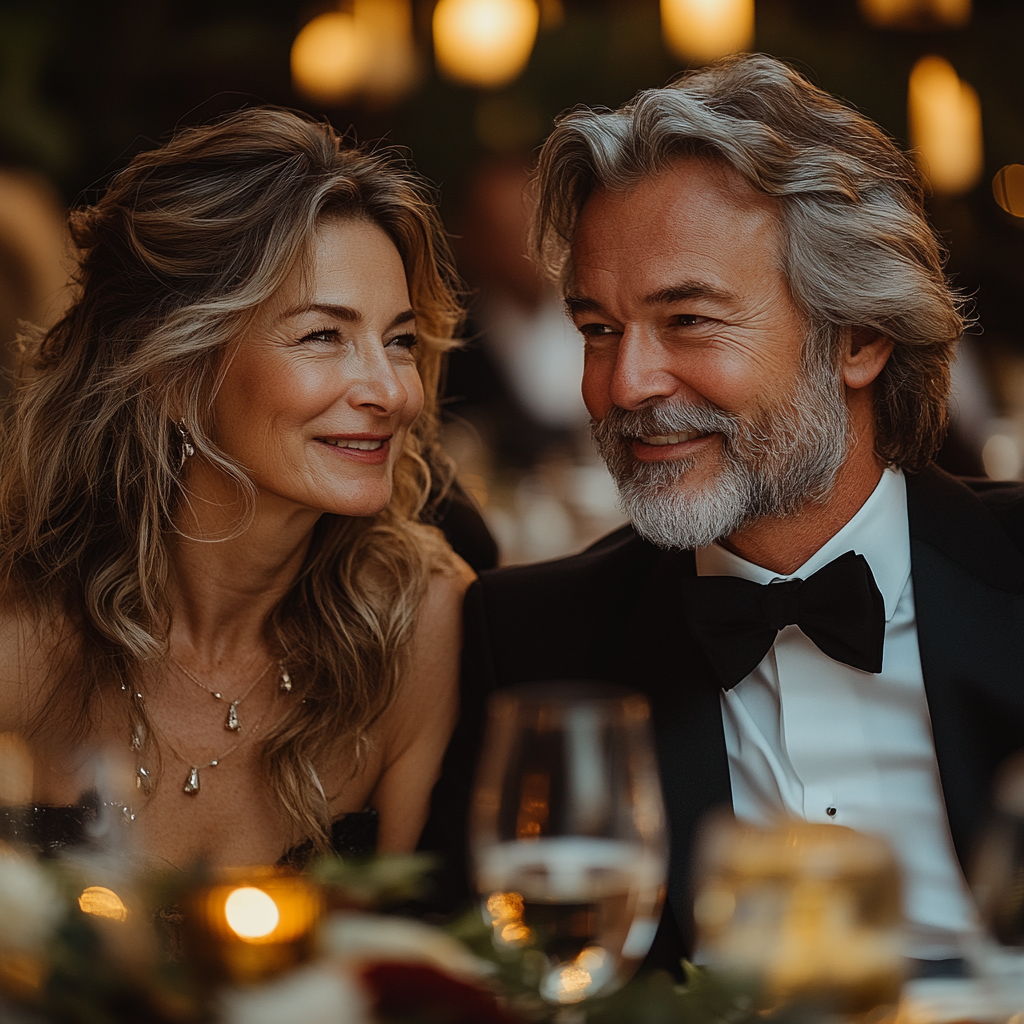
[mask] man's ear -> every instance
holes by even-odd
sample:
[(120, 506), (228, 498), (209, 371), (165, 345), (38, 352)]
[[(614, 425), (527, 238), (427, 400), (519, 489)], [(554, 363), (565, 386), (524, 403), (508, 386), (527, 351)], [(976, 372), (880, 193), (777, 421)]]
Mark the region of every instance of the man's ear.
[(875, 380), (885, 365), (893, 349), (893, 342), (889, 338), (870, 328), (861, 327), (850, 329), (844, 343), (841, 367), (844, 381), (847, 387), (858, 389), (868, 386)]

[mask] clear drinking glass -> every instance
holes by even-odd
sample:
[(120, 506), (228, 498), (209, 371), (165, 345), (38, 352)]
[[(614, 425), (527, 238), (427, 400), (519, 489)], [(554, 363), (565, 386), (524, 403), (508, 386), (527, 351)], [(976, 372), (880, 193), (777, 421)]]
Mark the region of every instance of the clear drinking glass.
[(869, 1014), (870, 1019), (878, 1007), (897, 1003), (905, 969), (899, 869), (891, 849), (881, 838), (836, 825), (781, 819), (774, 828), (759, 828), (723, 815), (706, 826), (695, 857), (698, 879), (694, 911), (700, 955), (704, 962), (758, 992), (765, 1009), (797, 1004), (812, 1016)]
[(660, 914), (667, 863), (665, 816), (649, 724), (649, 706), (642, 696), (602, 684), (560, 682), (535, 684), (503, 690), (492, 697), (484, 750), (476, 786), (470, 836), (476, 883), (497, 950), (520, 952), (541, 996), (549, 1002), (568, 1005), (615, 989), (631, 976), (653, 941)]

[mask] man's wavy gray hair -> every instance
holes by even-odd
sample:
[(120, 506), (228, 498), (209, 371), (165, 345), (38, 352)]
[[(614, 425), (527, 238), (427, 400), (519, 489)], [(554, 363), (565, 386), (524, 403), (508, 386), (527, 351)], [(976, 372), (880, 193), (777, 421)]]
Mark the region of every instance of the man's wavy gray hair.
[(755, 54), (732, 57), (687, 74), (665, 87), (643, 91), (617, 111), (577, 107), (560, 118), (541, 151), (538, 170), (538, 201), (532, 233), (532, 251), (541, 268), (565, 288), (572, 277), (571, 248), (579, 214), (594, 190), (627, 191), (644, 179), (662, 172), (678, 156), (697, 156), (728, 163), (757, 190), (777, 199), (783, 247), (782, 264), (795, 303), (809, 324), (808, 343), (822, 346), (834, 362), (847, 331), (869, 327), (892, 340), (893, 352), (875, 385), (876, 452), (882, 462), (912, 471), (922, 468), (938, 449), (946, 430), (951, 361), (966, 324), (962, 298), (950, 286), (943, 272), (944, 252), (925, 216), (921, 180), (911, 160), (872, 122), (773, 57)]

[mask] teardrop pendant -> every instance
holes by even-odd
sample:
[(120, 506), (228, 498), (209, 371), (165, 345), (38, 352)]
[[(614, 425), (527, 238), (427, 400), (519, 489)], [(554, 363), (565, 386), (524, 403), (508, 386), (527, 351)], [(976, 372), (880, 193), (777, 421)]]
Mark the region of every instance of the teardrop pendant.
[(153, 781), (150, 771), (142, 766), (138, 766), (136, 773), (136, 788), (148, 795), (152, 791)]
[(225, 724), (225, 729), (231, 731), (238, 731), (240, 728), (240, 721), (236, 710), (238, 701), (230, 703)]
[(192, 766), (187, 779), (183, 787), (183, 792), (188, 795), (194, 795), (198, 793), (200, 789), (199, 767)]

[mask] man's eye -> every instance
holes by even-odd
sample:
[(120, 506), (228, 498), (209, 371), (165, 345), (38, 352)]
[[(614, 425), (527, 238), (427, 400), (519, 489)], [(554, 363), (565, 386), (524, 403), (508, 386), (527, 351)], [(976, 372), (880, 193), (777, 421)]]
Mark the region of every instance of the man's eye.
[(387, 347), (398, 347), (411, 350), (417, 345), (418, 339), (416, 335), (412, 333), (407, 333), (394, 337), (387, 342)]
[(579, 324), (578, 329), (584, 337), (599, 337), (615, 333), (614, 329), (609, 325), (600, 323)]
[(707, 318), (696, 314), (678, 314), (673, 317), (674, 324), (678, 326), (695, 326), (706, 322)]

